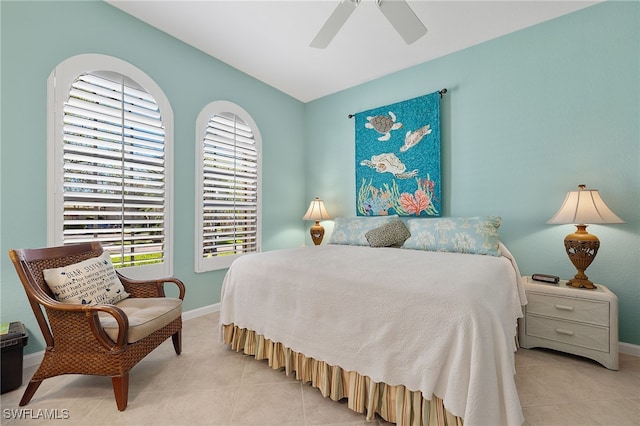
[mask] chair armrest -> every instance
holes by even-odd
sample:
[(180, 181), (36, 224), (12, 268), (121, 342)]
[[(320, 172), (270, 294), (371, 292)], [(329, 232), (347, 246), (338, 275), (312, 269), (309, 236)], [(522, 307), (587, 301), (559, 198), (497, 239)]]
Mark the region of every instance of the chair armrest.
[[(111, 350), (119, 350), (127, 344), (127, 340), (129, 327), (129, 323), (128, 318), (122, 309), (114, 305), (105, 304), (103, 305), (94, 305), (86, 306), (85, 311), (86, 315), (91, 319), (91, 330), (98, 341), (105, 347)], [(118, 336), (115, 342), (106, 334), (99, 320), (98, 312), (103, 312), (112, 316), (118, 324)]]
[[(77, 322), (82, 320), (78, 316), (85, 317), (84, 321), (88, 321), (89, 327), (97, 341), (105, 348), (111, 350), (118, 350), (127, 344), (127, 340), (129, 324), (128, 319), (123, 310), (114, 305), (85, 305), (64, 303), (48, 297), (44, 297), (37, 300), (41, 305), (50, 311), (49, 322), (56, 321), (52, 317), (55, 311), (71, 314), (77, 318)], [(98, 316), (98, 312), (104, 312), (114, 317), (118, 325), (118, 337), (116, 343), (104, 332)]]
[(137, 298), (160, 297), (166, 297), (164, 289), (165, 283), (171, 283), (175, 284), (179, 292), (179, 299), (184, 300), (185, 292), (185, 286), (183, 282), (176, 278), (170, 277), (151, 280), (139, 280), (129, 278), (116, 271), (117, 274), (125, 289), (130, 295), (132, 297)]

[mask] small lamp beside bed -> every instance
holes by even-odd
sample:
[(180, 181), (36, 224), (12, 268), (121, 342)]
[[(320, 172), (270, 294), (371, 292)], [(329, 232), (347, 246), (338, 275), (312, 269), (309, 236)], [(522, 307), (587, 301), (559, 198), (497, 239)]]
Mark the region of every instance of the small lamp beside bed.
[(598, 190), (585, 189), (585, 185), (579, 185), (579, 191), (569, 191), (560, 209), (547, 223), (552, 224), (574, 224), (577, 228), (576, 232), (565, 237), (564, 243), (567, 254), (578, 272), (573, 279), (569, 280), (568, 284), (574, 287), (593, 289), (597, 287), (586, 277), (585, 271), (595, 258), (600, 245), (599, 239), (586, 231), (587, 224), (617, 224), (625, 222), (609, 209), (600, 196)]
[(325, 232), (324, 228), (320, 225), (319, 220), (327, 220), (331, 219), (324, 205), (324, 202), (317, 197), (310, 203), (307, 213), (303, 216), (303, 220), (314, 220), (315, 224), (311, 226), (310, 230), (310, 234), (313, 241), (315, 245), (320, 245), (322, 241)]

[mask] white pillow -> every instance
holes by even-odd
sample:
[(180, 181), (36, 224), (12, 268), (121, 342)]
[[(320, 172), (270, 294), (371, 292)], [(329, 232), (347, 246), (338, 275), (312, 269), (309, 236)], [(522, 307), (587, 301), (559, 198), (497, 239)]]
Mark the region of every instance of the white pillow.
[(130, 296), (125, 290), (117, 276), (108, 252), (104, 252), (101, 256), (63, 267), (43, 270), (44, 279), (58, 301), (67, 303), (96, 305), (101, 304), (113, 304)]

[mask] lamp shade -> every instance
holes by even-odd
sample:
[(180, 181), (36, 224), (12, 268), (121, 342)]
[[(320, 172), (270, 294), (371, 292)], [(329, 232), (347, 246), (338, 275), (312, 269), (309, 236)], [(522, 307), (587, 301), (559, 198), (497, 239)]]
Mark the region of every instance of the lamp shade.
[(613, 212), (606, 205), (599, 194), (598, 190), (585, 189), (585, 185), (579, 185), (579, 191), (569, 191), (561, 207), (557, 212), (547, 223), (550, 224), (605, 224), (626, 223)]
[(325, 208), (323, 201), (316, 197), (310, 204), (308, 209), (306, 213), (303, 217), (304, 220), (315, 220), (315, 221), (331, 219)]

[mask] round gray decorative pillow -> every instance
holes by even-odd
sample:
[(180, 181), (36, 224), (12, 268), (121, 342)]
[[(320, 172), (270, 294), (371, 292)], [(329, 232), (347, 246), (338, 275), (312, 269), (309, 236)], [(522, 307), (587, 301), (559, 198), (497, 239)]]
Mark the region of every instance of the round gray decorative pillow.
[(411, 235), (409, 231), (401, 220), (395, 220), (385, 224), (371, 230), (366, 233), (365, 236), (371, 247), (379, 247), (400, 246)]

